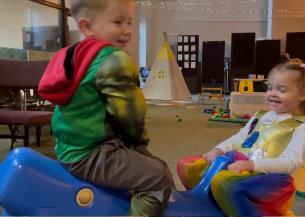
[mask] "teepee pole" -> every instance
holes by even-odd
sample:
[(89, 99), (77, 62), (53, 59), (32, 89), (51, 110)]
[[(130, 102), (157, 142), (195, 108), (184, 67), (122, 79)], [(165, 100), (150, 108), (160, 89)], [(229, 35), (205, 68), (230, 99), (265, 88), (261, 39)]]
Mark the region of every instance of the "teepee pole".
[(168, 36), (166, 31), (163, 32), (164, 41), (168, 42)]

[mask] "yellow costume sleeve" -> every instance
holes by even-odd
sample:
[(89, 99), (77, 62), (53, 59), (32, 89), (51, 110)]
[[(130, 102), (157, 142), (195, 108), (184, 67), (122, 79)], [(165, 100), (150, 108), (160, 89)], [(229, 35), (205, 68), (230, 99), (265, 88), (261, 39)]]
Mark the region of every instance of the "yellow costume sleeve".
[(145, 122), (144, 121), (147, 108), (144, 96), (138, 85), (138, 68), (129, 55), (123, 51), (115, 51), (106, 58), (101, 65), (97, 73), (96, 84), (102, 95), (105, 98), (106, 110), (110, 118), (110, 122), (115, 133), (121, 135), (124, 142), (134, 145), (147, 145), (149, 140), (144, 126)]

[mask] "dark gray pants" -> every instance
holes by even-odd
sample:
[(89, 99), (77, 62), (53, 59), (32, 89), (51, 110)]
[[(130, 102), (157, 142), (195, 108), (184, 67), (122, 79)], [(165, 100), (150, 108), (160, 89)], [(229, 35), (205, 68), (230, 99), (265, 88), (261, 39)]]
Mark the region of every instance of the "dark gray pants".
[[(89, 182), (93, 183), (96, 185), (113, 188), (124, 189), (135, 192), (146, 193), (155, 197), (164, 205), (167, 201), (169, 196), (169, 189), (175, 188), (174, 182), (170, 171), (166, 163), (157, 157), (152, 155), (143, 145), (135, 148), (127, 148), (120, 139), (115, 138), (105, 142), (99, 146), (87, 157), (75, 163), (65, 163), (64, 166), (74, 175)], [(151, 215), (148, 213), (143, 213), (143, 215)], [(157, 195), (161, 195), (161, 198)], [(145, 211), (147, 208), (143, 208)]]

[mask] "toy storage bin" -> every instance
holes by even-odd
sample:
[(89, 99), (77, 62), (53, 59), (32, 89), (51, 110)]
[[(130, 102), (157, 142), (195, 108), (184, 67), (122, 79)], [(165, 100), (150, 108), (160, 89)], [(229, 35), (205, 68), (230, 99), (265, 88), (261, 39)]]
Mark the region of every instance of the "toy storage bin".
[(232, 92), (230, 96), (230, 101), (229, 105), (230, 113), (231, 118), (234, 118), (246, 115), (248, 115), (252, 116), (256, 111), (261, 110), (267, 110), (269, 109), (267, 101), (265, 94), (265, 92), (242, 93), (239, 92)]

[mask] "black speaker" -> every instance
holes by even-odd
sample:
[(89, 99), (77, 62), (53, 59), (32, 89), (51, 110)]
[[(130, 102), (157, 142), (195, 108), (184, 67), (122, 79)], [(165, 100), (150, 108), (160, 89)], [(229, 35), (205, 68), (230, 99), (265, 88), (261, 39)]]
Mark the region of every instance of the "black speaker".
[(254, 71), (254, 65), (255, 43), (255, 35), (254, 31), (249, 33), (232, 33), (231, 38), (231, 67), (229, 73), (229, 82), (228, 82), (230, 90), (232, 91), (234, 86), (233, 83), (233, 79), (240, 78), (248, 78), (248, 74), (252, 74)]
[(305, 32), (287, 32), (286, 35), (286, 54), (287, 52), (290, 56), (290, 58), (299, 58), (305, 61)]
[(204, 41), (202, 44), (202, 85), (206, 87), (224, 87), (224, 69), (225, 47), (225, 41)]
[(281, 40), (258, 40), (257, 42), (256, 40), (255, 59), (255, 73), (258, 75), (263, 75), (266, 77), (272, 68), (277, 65), (280, 61), (281, 44)]
[[(253, 70), (254, 63), (255, 41), (255, 33), (232, 33), (231, 44), (231, 68), (233, 69), (237, 69), (236, 72), (236, 76), (240, 75), (244, 77), (246, 73), (246, 75), (252, 72), (248, 70)], [(246, 69), (245, 73), (242, 69)]]

